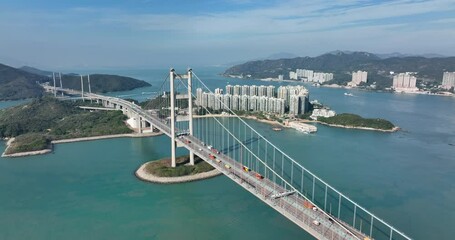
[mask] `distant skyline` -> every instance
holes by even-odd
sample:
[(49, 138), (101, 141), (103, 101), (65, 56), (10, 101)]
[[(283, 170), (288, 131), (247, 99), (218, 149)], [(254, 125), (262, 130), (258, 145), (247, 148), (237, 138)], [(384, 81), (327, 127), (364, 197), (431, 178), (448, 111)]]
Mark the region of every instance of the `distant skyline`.
[(399, 1), (348, 0), (332, 2), (320, 0), (301, 1), (293, 0), (210, 0), (193, 1), (181, 0), (169, 1), (147, 0), (81, 0), (77, 1), (63, 0), (35, 1), (15, 0), (0, 0), (0, 63), (16, 66), (27, 65), (53, 70), (75, 68), (139, 68), (143, 67), (156, 68), (175, 66), (209, 66), (260, 58), (281, 52), (286, 52), (300, 56), (315, 56), (334, 50), (366, 51), (373, 53), (387, 53), (398, 52), (408, 54), (432, 53), (450, 56), (455, 55), (455, 4), (454, 0), (418, 1), (403, 0)]

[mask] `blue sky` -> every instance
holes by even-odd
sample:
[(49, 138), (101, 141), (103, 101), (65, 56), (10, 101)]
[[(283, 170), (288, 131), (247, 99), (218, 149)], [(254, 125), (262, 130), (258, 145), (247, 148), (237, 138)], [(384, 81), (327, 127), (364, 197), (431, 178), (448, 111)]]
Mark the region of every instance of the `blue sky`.
[(336, 49), (380, 53), (398, 52), (415, 54), (432, 53), (455, 55), (455, 0), (424, 1), (401, 0), (396, 1), (344, 0), (337, 1), (315, 0), (261, 0), (203, 0), (199, 1), (169, 0), (165, 1), (151, 0), (73, 0), (29, 1), (21, 0), (0, 0), (0, 62), (17, 66), (25, 64), (52, 69), (118, 67), (125, 68), (216, 65), (263, 57), (279, 52), (287, 52), (302, 56), (316, 56)]

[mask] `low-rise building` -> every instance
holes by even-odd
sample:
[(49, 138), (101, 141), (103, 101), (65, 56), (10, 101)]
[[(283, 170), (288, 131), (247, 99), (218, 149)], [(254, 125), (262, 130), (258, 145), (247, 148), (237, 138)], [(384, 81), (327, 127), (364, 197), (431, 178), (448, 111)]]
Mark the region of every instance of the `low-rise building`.
[(314, 109), (310, 118), (314, 120), (317, 120), (318, 117), (326, 117), (326, 118), (335, 116), (336, 114), (336, 112), (332, 110), (328, 109), (327, 109), (321, 108), (323, 109)]

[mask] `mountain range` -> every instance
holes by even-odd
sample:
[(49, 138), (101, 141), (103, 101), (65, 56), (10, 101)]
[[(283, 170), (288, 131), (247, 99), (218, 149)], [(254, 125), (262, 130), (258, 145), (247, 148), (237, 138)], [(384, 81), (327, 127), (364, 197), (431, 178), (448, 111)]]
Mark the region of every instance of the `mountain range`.
[(228, 68), (223, 74), (227, 76), (249, 76), (254, 79), (271, 78), (276, 78), (280, 75), (288, 76), (289, 72), (298, 69), (308, 69), (323, 72), (329, 72), (334, 74), (334, 79), (331, 83), (345, 84), (351, 80), (351, 72), (361, 70), (368, 72), (368, 83), (376, 82), (379, 88), (391, 87), (392, 81), (392, 76), (390, 72), (400, 73), (401, 72), (416, 72), (416, 76), (418, 80), (438, 82), (442, 82), (442, 76), (444, 71), (455, 71), (455, 57), (444, 57), (430, 58), (414, 56), (381, 58), (375, 54), (364, 52), (353, 52), (335, 51), (315, 57), (301, 57), (271, 60), (263, 60), (251, 61)]
[[(38, 84), (48, 82), (52, 82), (52, 72), (40, 70), (32, 67), (25, 66), (20, 68), (16, 68), (2, 64), (0, 64), (0, 100), (12, 100), (41, 97), (44, 93), (44, 89)], [(131, 90), (135, 88), (150, 86), (150, 84), (144, 81), (128, 77), (114, 75), (100, 74), (90, 75), (91, 85), (91, 90), (94, 92), (106, 92)], [(80, 83), (80, 76), (72, 74), (63, 74), (62, 77), (63, 87), (79, 90), (81, 88)], [(57, 86), (60, 86), (59, 81), (57, 81)], [(87, 78), (85, 78), (85, 84), (87, 84)]]

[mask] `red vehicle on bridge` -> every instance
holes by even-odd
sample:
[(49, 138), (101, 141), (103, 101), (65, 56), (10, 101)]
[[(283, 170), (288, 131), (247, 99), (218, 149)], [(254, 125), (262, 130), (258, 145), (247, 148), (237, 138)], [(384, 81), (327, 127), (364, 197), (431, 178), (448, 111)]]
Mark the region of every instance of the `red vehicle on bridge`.
[(258, 180), (259, 178), (259, 180), (264, 179), (264, 176), (260, 175), (262, 174), (256, 173), (255, 176)]

